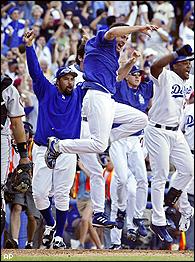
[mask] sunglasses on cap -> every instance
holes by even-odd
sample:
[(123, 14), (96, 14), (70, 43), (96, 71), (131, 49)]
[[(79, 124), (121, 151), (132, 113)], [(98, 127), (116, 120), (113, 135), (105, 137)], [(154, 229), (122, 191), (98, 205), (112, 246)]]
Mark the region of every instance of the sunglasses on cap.
[(143, 74), (140, 72), (133, 72), (135, 73), (130, 73), (131, 76), (137, 76), (139, 77)]

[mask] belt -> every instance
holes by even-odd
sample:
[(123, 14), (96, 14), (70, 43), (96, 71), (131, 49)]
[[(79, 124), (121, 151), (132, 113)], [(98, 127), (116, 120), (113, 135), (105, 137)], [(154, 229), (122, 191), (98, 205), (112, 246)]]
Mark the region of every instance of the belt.
[(165, 126), (159, 124), (155, 124), (154, 127), (158, 128), (162, 128), (167, 130), (176, 131), (179, 129), (179, 125), (175, 127)]
[(41, 146), (41, 144), (35, 141), (34, 142), (37, 146)]
[(88, 122), (87, 117), (82, 117), (82, 121)]
[(191, 153), (194, 154), (194, 150), (191, 150)]

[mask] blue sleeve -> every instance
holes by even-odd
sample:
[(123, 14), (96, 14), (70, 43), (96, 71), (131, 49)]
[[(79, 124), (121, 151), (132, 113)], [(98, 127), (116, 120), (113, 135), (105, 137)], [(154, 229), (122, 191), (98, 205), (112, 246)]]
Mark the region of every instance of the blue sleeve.
[(109, 29), (105, 29), (103, 30), (99, 30), (96, 36), (96, 43), (99, 45), (106, 45), (104, 44), (109, 45), (107, 44), (113, 45), (114, 41), (115, 43), (115, 39), (113, 40), (106, 40), (104, 37), (104, 36)]
[(27, 106), (29, 107), (24, 107), (25, 114), (27, 117), (30, 113), (30, 111), (31, 113), (34, 108), (33, 106)]
[(33, 81), (33, 88), (35, 95), (36, 93), (37, 98), (41, 98), (44, 94), (47, 89), (48, 85), (50, 85), (50, 83), (46, 78), (43, 73), (40, 67), (37, 56), (33, 47), (34, 46), (27, 47), (26, 45), (26, 52), (27, 62), (29, 73)]

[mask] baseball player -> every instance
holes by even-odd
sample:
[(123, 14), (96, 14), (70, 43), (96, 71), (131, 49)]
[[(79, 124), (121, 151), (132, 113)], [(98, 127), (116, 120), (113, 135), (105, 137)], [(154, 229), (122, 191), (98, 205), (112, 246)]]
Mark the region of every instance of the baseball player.
[[(194, 213), (194, 209), (190, 204), (188, 200), (188, 194), (193, 195), (194, 195), (194, 177), (193, 177), (187, 186), (183, 191), (178, 201), (178, 209), (181, 213), (181, 217), (179, 223), (179, 230), (182, 231), (186, 231), (189, 229), (190, 225), (191, 218), (193, 217)], [(192, 92), (188, 100), (184, 110), (183, 116), (181, 121), (180, 126), (181, 129), (184, 134), (185, 138), (187, 141), (191, 151), (192, 156), (194, 157), (194, 92)], [(176, 171), (172, 176), (171, 178), (170, 185), (171, 186), (173, 182), (176, 177), (178, 172)], [(193, 81), (192, 84), (193, 86)]]
[[(22, 118), (25, 114), (24, 109), (21, 103), (19, 94), (17, 90), (13, 85), (12, 80), (9, 76), (5, 75), (1, 75), (1, 189), (4, 185), (9, 171), (9, 166), (11, 146), (10, 125), (11, 123), (11, 129), (13, 133), (14, 138), (17, 144), (18, 151), (20, 156), (19, 164), (28, 164), (30, 161), (28, 157), (26, 138), (25, 132), (22, 120)], [(1, 212), (1, 219), (4, 220), (5, 218), (5, 207), (2, 195)], [(1, 233), (2, 234), (4, 226), (1, 226)], [(3, 191), (0, 192), (3, 193)]]
[[(166, 228), (166, 221), (165, 212), (163, 207), (164, 199), (166, 206), (173, 206), (176, 201), (177, 201), (183, 190), (192, 178), (193, 174), (193, 158), (191, 155), (190, 149), (185, 139), (183, 134), (179, 128), (184, 99), (187, 92), (185, 85), (186, 80), (189, 79), (189, 75), (191, 67), (192, 53), (190, 45), (184, 45), (183, 47), (172, 53), (161, 58), (153, 63), (151, 67), (151, 76), (154, 83), (154, 93), (152, 106), (149, 111), (149, 123), (145, 130), (145, 141), (148, 152), (153, 177), (151, 183), (151, 198), (153, 211), (152, 216), (151, 230), (163, 241), (171, 244), (173, 240)], [(167, 194), (165, 200), (164, 198), (165, 185), (169, 172), (169, 160), (174, 165), (178, 173)], [(170, 64), (170, 70), (164, 68)]]
[[(126, 64), (119, 68), (118, 60), (119, 54), (127, 39), (129, 34), (133, 32), (140, 32), (148, 34), (148, 30), (157, 30), (157, 27), (152, 25), (140, 26), (128, 26), (120, 23), (112, 25), (110, 29), (102, 30), (99, 31), (96, 36), (87, 41), (85, 49), (84, 70), (84, 79), (83, 88), (87, 90), (87, 92), (83, 102), (83, 109), (87, 117), (88, 122), (91, 135), (90, 139), (74, 139), (58, 140), (52, 136), (48, 141), (48, 148), (45, 159), (47, 164), (50, 162), (55, 163), (49, 168), (54, 168), (56, 160), (60, 153), (101, 153), (105, 151), (108, 146), (109, 136), (111, 142), (135, 133), (146, 126), (147, 122), (147, 116), (142, 112), (127, 105), (115, 102), (111, 97), (115, 92), (116, 90), (115, 84), (117, 79), (119, 81), (125, 77), (135, 61), (135, 57), (131, 57)], [(93, 223), (105, 225), (103, 223), (108, 221), (103, 217), (101, 211), (94, 214)], [(111, 133), (111, 129), (113, 122), (121, 123), (122, 124)]]
[[(73, 89), (74, 85), (74, 80), (77, 74), (68, 67), (60, 67), (56, 73), (56, 81), (55, 85), (50, 83), (44, 76), (37, 59), (33, 46), (34, 35), (33, 31), (29, 31), (24, 36), (24, 40), (26, 44), (26, 52), (28, 68), (31, 77), (33, 81), (33, 90), (39, 101), (39, 108), (37, 128), (34, 138), (34, 143), (32, 155), (34, 163), (34, 171), (32, 183), (33, 197), (37, 208), (41, 213), (46, 221), (46, 225), (42, 242), (43, 247), (50, 248), (53, 241), (53, 249), (64, 248), (66, 247), (62, 237), (63, 232), (66, 219), (67, 212), (69, 208), (69, 193), (73, 183), (76, 170), (76, 154), (62, 154), (59, 158), (58, 162), (54, 170), (48, 169), (45, 163), (44, 158), (46, 150), (47, 138), (50, 136), (56, 136), (62, 139), (70, 138), (72, 139), (80, 137), (81, 119), (81, 108), (82, 102), (85, 92), (80, 87)], [(56, 206), (56, 222), (54, 219), (51, 210), (49, 198), (49, 194), (51, 190), (53, 190), (55, 206)]]
[[(110, 221), (108, 217), (104, 215), (105, 197), (105, 183), (104, 179), (102, 175), (103, 169), (99, 161), (98, 162), (98, 157), (96, 153), (85, 153), (83, 154), (79, 154), (79, 158), (80, 158), (83, 164), (87, 169), (90, 176), (90, 186), (91, 184), (90, 194), (92, 202), (93, 212), (101, 214), (101, 217), (99, 214), (99, 219), (103, 219), (105, 223), (96, 223), (96, 221), (93, 221), (93, 226), (100, 227), (106, 227), (110, 228), (116, 225), (115, 221)], [(83, 65), (85, 50), (85, 41), (82, 41), (80, 45), (78, 46), (77, 50), (76, 63), (70, 66), (78, 75), (75, 79), (75, 87), (79, 83), (84, 82), (83, 75)], [(81, 134), (81, 139), (89, 139), (91, 136), (88, 122), (86, 116), (82, 110)]]
[[(132, 212), (128, 212), (127, 227), (127, 238), (135, 241), (138, 234), (142, 236), (147, 236), (147, 231), (143, 222), (143, 214), (147, 201), (148, 186), (147, 173), (145, 163), (145, 157), (141, 145), (140, 137), (143, 132), (143, 129), (133, 135), (113, 142), (110, 147), (109, 152), (110, 156), (115, 168), (115, 174), (117, 182), (113, 184), (117, 187), (116, 193), (117, 191), (118, 203), (112, 202), (112, 207), (111, 218), (115, 215), (116, 220), (119, 224), (118, 228), (121, 229), (123, 228), (126, 211), (128, 195), (129, 195), (136, 200), (131, 202), (131, 207), (127, 210)], [(146, 113), (146, 111), (153, 95), (153, 83), (151, 80), (148, 82), (141, 82), (142, 72), (138, 66), (133, 66), (125, 80), (117, 83), (117, 91), (113, 98), (118, 102), (124, 103), (134, 107)], [(120, 236), (122, 231), (117, 229), (111, 229), (111, 239), (112, 245), (119, 245)], [(116, 123), (113, 127), (115, 128)]]
[[(18, 239), (20, 230), (21, 220), (21, 213), (24, 209), (25, 211), (28, 219), (27, 232), (27, 236), (28, 240), (25, 245), (25, 249), (32, 249), (33, 247), (33, 241), (37, 225), (36, 217), (38, 220), (40, 217), (40, 215), (39, 211), (35, 208), (35, 206), (32, 194), (32, 187), (28, 187), (30, 188), (24, 193), (15, 193), (13, 196), (13, 200), (7, 203), (10, 204), (10, 208), (11, 212), (10, 217), (10, 223), (11, 227), (10, 229), (11, 233), (11, 237), (5, 241), (5, 248), (13, 249), (14, 248), (18, 248)], [(32, 126), (30, 123), (23, 121), (23, 122), (26, 135), (27, 144), (28, 142), (29, 157), (29, 159), (31, 154), (30, 150), (32, 149), (31, 143), (32, 145)], [(10, 164), (10, 172), (13, 172), (15, 167), (18, 165), (18, 159), (17, 148), (13, 147), (12, 148), (12, 154)]]

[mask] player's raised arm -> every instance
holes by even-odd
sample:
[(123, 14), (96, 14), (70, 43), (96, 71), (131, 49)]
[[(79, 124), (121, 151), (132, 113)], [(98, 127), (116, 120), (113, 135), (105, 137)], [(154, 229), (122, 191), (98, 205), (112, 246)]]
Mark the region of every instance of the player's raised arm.
[(194, 53), (192, 53), (192, 47), (191, 49), (190, 45), (184, 45), (184, 46), (174, 52), (171, 53), (157, 60), (152, 64), (151, 68), (151, 72), (152, 76), (158, 79), (158, 77), (161, 73), (164, 67), (171, 63), (173, 60), (180, 56), (190, 56)]
[(156, 30), (159, 28), (155, 25), (151, 25), (139, 26), (134, 26), (122, 25), (124, 26), (111, 27), (106, 33), (104, 37), (107, 40), (112, 40), (116, 37), (119, 37), (125, 35), (129, 35), (131, 33), (136, 32), (140, 32), (145, 34), (149, 36), (150, 38), (150, 31)]
[(34, 82), (39, 82), (41, 78), (42, 79), (45, 78), (39, 64), (37, 56), (33, 47), (33, 44), (35, 37), (33, 30), (32, 30), (25, 32), (23, 39), (26, 45), (26, 52), (27, 62), (29, 73), (31, 77)]
[(131, 55), (130, 59), (124, 64), (121, 65), (118, 70), (117, 80), (118, 82), (124, 79), (128, 74), (132, 68), (133, 66), (136, 62), (138, 57), (140, 57), (141, 53), (135, 50), (134, 50)]

